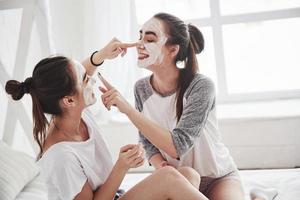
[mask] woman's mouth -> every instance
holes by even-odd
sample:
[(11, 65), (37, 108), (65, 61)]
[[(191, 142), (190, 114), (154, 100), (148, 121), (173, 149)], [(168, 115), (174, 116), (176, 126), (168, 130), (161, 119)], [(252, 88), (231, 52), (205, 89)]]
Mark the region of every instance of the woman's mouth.
[(149, 55), (141, 53), (138, 54), (138, 59), (141, 60), (145, 59), (149, 57)]

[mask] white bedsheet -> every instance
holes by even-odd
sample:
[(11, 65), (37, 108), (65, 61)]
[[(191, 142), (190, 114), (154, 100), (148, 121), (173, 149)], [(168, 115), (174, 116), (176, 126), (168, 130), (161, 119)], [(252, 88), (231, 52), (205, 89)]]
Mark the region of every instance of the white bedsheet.
[[(264, 187), (264, 188), (271, 187), (278, 189), (279, 195), (274, 200), (300, 200), (300, 168), (296, 169), (287, 169), (265, 170), (242, 170), (240, 171), (242, 179), (246, 194), (246, 199), (249, 200), (249, 191), (251, 188)], [(127, 174), (121, 186), (121, 188), (125, 189), (126, 191), (143, 179), (149, 175), (149, 173), (137, 173), (135, 174)]]
[(253, 187), (272, 187), (277, 189), (279, 194), (274, 200), (300, 200), (300, 168), (296, 169), (291, 169), (269, 170), (246, 170), (241, 172), (242, 179), (246, 192)]

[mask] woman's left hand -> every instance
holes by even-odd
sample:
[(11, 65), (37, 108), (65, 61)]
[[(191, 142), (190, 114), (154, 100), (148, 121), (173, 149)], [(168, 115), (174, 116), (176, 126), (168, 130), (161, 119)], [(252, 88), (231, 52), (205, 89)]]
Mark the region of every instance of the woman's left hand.
[(106, 108), (109, 110), (111, 109), (111, 106), (116, 106), (119, 110), (121, 112), (125, 114), (127, 114), (132, 108), (132, 107), (126, 100), (110, 83), (99, 73), (98, 72), (98, 76), (106, 88), (105, 88), (101, 86), (99, 87), (100, 91), (104, 94), (101, 96), (102, 100), (102, 101)]

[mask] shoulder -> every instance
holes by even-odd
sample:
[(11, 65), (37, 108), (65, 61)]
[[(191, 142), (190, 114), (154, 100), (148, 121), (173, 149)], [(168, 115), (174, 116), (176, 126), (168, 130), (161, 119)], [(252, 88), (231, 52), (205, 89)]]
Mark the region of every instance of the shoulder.
[(208, 77), (202, 74), (196, 74), (186, 91), (185, 93), (185, 97), (187, 98), (191, 95), (195, 93), (202, 95), (215, 96), (215, 85), (211, 78)]
[(75, 153), (72, 149), (72, 148), (67, 145), (60, 143), (62, 144), (57, 143), (49, 148), (44, 154), (38, 162), (41, 166), (41, 167), (52, 168), (52, 167), (59, 168), (63, 168), (77, 163), (78, 165), (79, 161)]
[(150, 83), (150, 76), (148, 76), (138, 80), (135, 84), (134, 89), (135, 99), (140, 103), (142, 103), (146, 101), (153, 93)]
[(143, 90), (150, 87), (150, 76), (149, 76), (142, 78), (137, 81), (134, 86), (135, 90)]

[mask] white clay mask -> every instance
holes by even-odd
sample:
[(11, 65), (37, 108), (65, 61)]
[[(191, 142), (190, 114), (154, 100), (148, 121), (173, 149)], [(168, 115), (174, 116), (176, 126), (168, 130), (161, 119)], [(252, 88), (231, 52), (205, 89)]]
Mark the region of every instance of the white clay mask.
[[(161, 64), (163, 60), (162, 49), (163, 45), (165, 45), (167, 38), (163, 32), (161, 23), (158, 19), (152, 18), (144, 24), (142, 28), (142, 40), (140, 41), (140, 45), (144, 48), (144, 52), (148, 55), (148, 57), (141, 59), (139, 57), (137, 65), (142, 68), (146, 68), (152, 65), (157, 65)], [(158, 40), (155, 42), (147, 42), (143, 41), (146, 32), (154, 32), (157, 36)]]
[(79, 62), (73, 59), (74, 67), (76, 73), (78, 84), (82, 86), (83, 88), (83, 94), (85, 105), (88, 106), (93, 104), (96, 102), (96, 98), (94, 97), (93, 88), (94, 83), (95, 85), (95, 80), (91, 77), (85, 86), (83, 83), (84, 73), (85, 75), (86, 71), (83, 65)]

